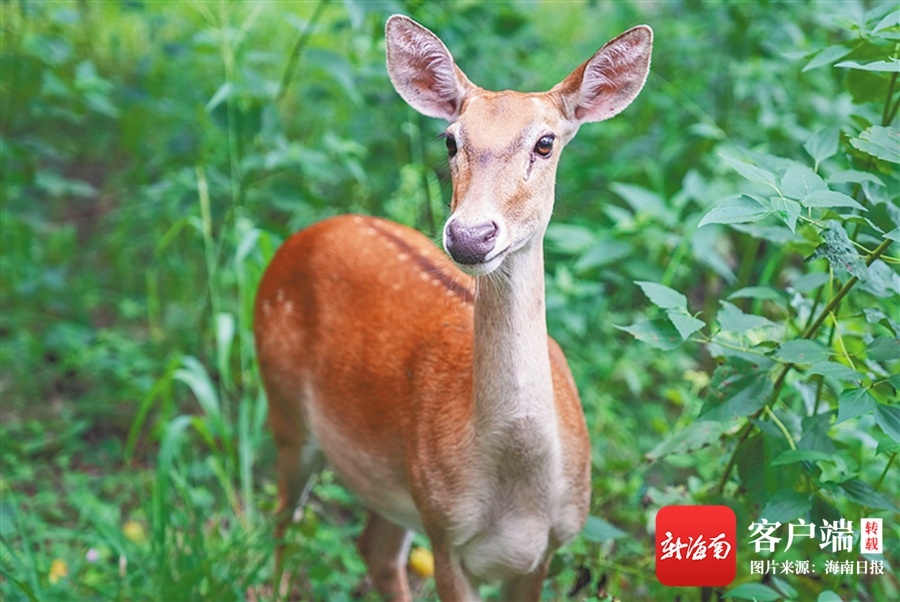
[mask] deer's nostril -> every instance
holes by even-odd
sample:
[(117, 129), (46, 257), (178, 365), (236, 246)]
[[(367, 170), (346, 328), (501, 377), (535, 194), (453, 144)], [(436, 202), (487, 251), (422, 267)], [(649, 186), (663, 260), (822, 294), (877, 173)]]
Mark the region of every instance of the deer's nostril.
[(495, 241), (497, 237), (499, 230), (497, 223), (492, 221), (485, 226), (485, 231), (482, 238), (483, 242), (487, 243)]
[(457, 220), (452, 220), (447, 224), (446, 233), (446, 249), (453, 259), (458, 263), (466, 265), (473, 265), (482, 263), (490, 252), (494, 249), (499, 233), (499, 225), (494, 221), (488, 222), (471, 226), (460, 224)]

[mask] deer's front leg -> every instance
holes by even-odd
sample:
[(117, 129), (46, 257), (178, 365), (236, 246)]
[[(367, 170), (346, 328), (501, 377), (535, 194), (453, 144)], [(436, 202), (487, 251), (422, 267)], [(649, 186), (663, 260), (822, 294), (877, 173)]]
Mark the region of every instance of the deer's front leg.
[(517, 576), (507, 580), (502, 584), (500, 599), (505, 602), (531, 602), (540, 600), (543, 582), (547, 573), (550, 561), (550, 556), (541, 563), (535, 571), (529, 574)]
[(368, 521), (358, 543), (358, 549), (367, 565), (370, 578), (377, 592), (388, 602), (407, 602), (411, 599), (406, 574), (405, 565), (413, 534), (408, 530), (389, 521), (377, 513), (370, 511)]
[(435, 579), (438, 596), (442, 602), (481, 602), (477, 583), (463, 568), (458, 557), (444, 544), (431, 537), (435, 566)]

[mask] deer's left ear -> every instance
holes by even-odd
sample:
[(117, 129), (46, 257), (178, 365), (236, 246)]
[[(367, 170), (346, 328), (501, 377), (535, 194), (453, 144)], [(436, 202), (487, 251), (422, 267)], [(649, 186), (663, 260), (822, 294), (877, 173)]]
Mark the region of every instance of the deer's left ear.
[(578, 124), (605, 120), (621, 112), (634, 100), (644, 85), (649, 71), (653, 38), (652, 28), (642, 24), (627, 31), (607, 43), (588, 60), (551, 90), (560, 94), (567, 117)]

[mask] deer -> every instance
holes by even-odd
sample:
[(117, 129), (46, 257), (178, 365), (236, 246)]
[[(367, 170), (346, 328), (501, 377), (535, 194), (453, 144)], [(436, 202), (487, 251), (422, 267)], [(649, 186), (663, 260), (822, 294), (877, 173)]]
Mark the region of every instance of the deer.
[[(554, 204), (556, 172), (561, 152), (583, 123), (603, 121), (623, 111), (641, 91), (649, 72), (653, 35), (649, 26), (637, 26), (614, 38), (548, 92), (489, 91), (471, 83), (437, 35), (406, 16), (394, 15), (385, 24), (387, 71), (397, 94), (419, 113), (449, 123), (444, 133), (452, 190), (450, 214), (442, 230), (443, 251), (417, 230), (380, 218), (345, 214), (313, 224), (288, 238), (276, 252), (261, 279), (254, 307), (254, 333), (260, 374), (268, 402), (268, 422), (275, 442), (278, 491), (275, 538), (280, 543), (296, 509), (305, 503), (316, 474), (327, 464), (367, 510), (368, 518), (357, 545), (372, 586), (385, 600), (410, 601), (406, 564), (413, 532), (425, 533), (433, 550), (435, 589), (442, 602), (480, 600), (479, 585), (499, 582), (502, 599), (517, 602), (539, 599), (552, 554), (579, 534), (588, 516), (591, 491), (590, 441), (579, 394), (564, 354), (547, 330), (543, 242)], [(283, 545), (276, 542), (275, 575), (282, 575)]]

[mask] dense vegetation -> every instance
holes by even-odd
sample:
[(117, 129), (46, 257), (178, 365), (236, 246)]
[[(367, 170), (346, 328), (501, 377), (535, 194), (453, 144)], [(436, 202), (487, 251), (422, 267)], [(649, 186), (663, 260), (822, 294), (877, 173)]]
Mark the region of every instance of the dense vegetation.
[[(252, 344), (250, 310), (258, 277), (286, 235), (325, 216), (352, 211), (384, 215), (434, 235), (444, 219), (449, 192), (439, 122), (417, 116), (394, 94), (383, 68), (383, 22), (394, 11), (408, 14), (439, 33), (473, 81), (490, 88), (547, 89), (619, 31), (645, 21), (656, 30), (653, 70), (644, 92), (622, 116), (583, 129), (561, 161), (555, 217), (547, 238), (549, 329), (566, 350), (581, 391), (593, 443), (593, 514), (582, 536), (556, 556), (546, 588), (546, 599), (695, 599), (883, 600), (900, 598), (897, 455), (900, 450), (900, 214), (899, 29), (895, 2), (432, 3), (418, 2), (25, 2), (0, 3), (0, 156), (2, 160), (0, 374), (0, 597), (6, 600), (188, 600), (271, 599), (273, 458)], [(653, 515), (662, 505), (727, 503), (738, 514), (738, 579), (722, 591), (663, 588), (654, 577)], [(290, 542), (304, 598), (335, 600), (369, 596), (353, 541), (361, 526), (358, 505), (326, 471)], [(752, 550), (746, 527), (763, 517), (774, 523), (884, 517), (884, 556), (830, 553), (811, 540), (771, 555)], [(751, 573), (750, 560), (884, 560), (884, 575)], [(423, 598), (434, 596), (431, 582), (415, 585)]]

